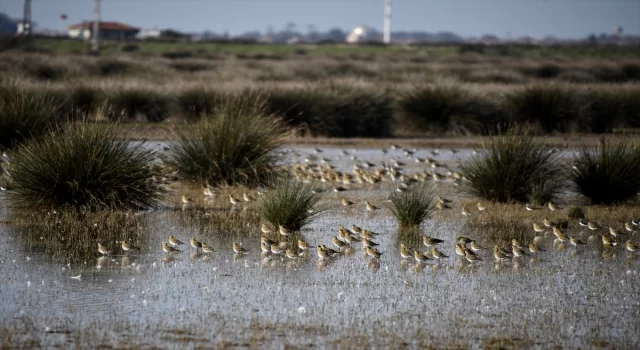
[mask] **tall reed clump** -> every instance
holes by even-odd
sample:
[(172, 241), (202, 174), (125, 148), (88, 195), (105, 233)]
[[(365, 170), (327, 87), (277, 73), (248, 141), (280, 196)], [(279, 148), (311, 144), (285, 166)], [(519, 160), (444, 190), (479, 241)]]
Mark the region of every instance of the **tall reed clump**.
[(250, 185), (261, 183), (272, 173), (278, 157), (274, 151), (282, 144), (286, 129), (281, 121), (267, 112), (265, 99), (262, 95), (252, 94), (243, 94), (228, 97), (215, 111), (196, 124), (191, 125), (179, 134), (179, 139), (171, 148), (169, 155), (170, 162), (179, 167), (187, 177), (209, 183), (242, 184)]
[(280, 225), (292, 231), (298, 231), (303, 227), (310, 223), (316, 218), (326, 212), (328, 208), (319, 206), (321, 195), (314, 191), (314, 186), (297, 180), (290, 177), (279, 177), (269, 182), (269, 190), (258, 200), (256, 208), (262, 219), (277, 228)]
[(558, 152), (553, 152), (547, 149), (541, 141), (537, 141), (524, 129), (515, 129), (503, 135), (492, 137), (484, 152), (479, 153), (466, 161), (461, 162), (460, 167), (461, 174), (467, 179), (462, 186), (463, 191), (481, 198), (499, 202), (524, 202), (528, 200), (540, 204), (550, 201), (560, 195), (566, 186), (562, 171), (562, 165)]
[(160, 183), (153, 179), (161, 175), (160, 170), (150, 165), (155, 157), (155, 153), (145, 148), (144, 143), (133, 143), (118, 138), (118, 130), (114, 124), (96, 124), (85, 122), (63, 124), (40, 137), (26, 142), (14, 152), (8, 167), (12, 187), (11, 198), (20, 204), (50, 207), (72, 207), (80, 209), (137, 209), (157, 206), (159, 198), (163, 191)]
[(433, 186), (422, 183), (410, 187), (406, 190), (402, 192), (398, 192), (394, 189), (389, 197), (390, 201), (387, 206), (398, 222), (400, 228), (418, 227), (429, 215), (435, 208), (435, 204), (436, 193)]
[(590, 199), (593, 204), (608, 204), (621, 203), (637, 196), (640, 191), (640, 144), (621, 141), (606, 142), (603, 138), (597, 148), (583, 148), (573, 161), (571, 179), (579, 193)]
[(44, 93), (39, 93), (19, 88), (9, 87), (0, 88), (0, 148), (6, 148), (34, 136), (38, 136), (54, 124), (60, 107), (58, 99), (51, 95)]

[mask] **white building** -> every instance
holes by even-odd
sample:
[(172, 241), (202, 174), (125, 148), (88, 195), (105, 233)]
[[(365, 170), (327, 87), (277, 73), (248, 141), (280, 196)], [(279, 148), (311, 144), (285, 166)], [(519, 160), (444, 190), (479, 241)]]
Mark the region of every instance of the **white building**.
[(373, 28), (363, 25), (361, 25), (356, 27), (347, 35), (346, 40), (347, 43), (360, 43), (374, 41), (381, 41), (382, 37), (382, 34)]

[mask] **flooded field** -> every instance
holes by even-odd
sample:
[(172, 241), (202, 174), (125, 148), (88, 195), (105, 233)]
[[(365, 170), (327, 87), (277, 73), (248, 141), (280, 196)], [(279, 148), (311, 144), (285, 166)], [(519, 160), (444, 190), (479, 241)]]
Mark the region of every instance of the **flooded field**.
[[(271, 348), (317, 347), (322, 348), (607, 348), (632, 349), (640, 347), (640, 254), (627, 252), (622, 245), (604, 249), (599, 237), (572, 220), (565, 230), (588, 244), (576, 247), (555, 240), (549, 229), (538, 244), (547, 251), (496, 263), (490, 247), (510, 244), (487, 236), (478, 227), (501, 215), (525, 227), (526, 245), (536, 235), (530, 225), (545, 218), (559, 220), (568, 217), (563, 211), (527, 210), (489, 204), (484, 211), (475, 210), (475, 200), (458, 195), (452, 181), (442, 180), (436, 184), (439, 194), (452, 200), (451, 209), (436, 211), (419, 232), (401, 231), (384, 204), (392, 185), (384, 182), (372, 185), (319, 183), (326, 203), (336, 204), (330, 212), (292, 236), (269, 235), (272, 239), (294, 242), (300, 237), (313, 245), (330, 245), (340, 226), (358, 226), (379, 233), (375, 240), (382, 255), (379, 260), (363, 255), (359, 241), (343, 249), (340, 257), (319, 260), (314, 249), (291, 259), (282, 254), (260, 253), (260, 221), (248, 203), (232, 207), (226, 195), (236, 189), (219, 189), (214, 199), (206, 200), (187, 184), (177, 185), (166, 201), (167, 209), (123, 215), (125, 230), (110, 233), (108, 242), (89, 235), (66, 237), (62, 234), (41, 236), (39, 230), (19, 225), (19, 209), (10, 207), (0, 191), (0, 264), (3, 274), (0, 291), (0, 343), (2, 347), (79, 348), (216, 348), (220, 347)], [(324, 148), (320, 154), (312, 148), (292, 147), (286, 150), (289, 163), (322, 162), (322, 158), (346, 172), (356, 165), (404, 162), (407, 174), (428, 167), (415, 159), (431, 158), (441, 165), (427, 168), (445, 177), (459, 159), (471, 156), (472, 150), (417, 150), (410, 157), (400, 150)], [(445, 240), (438, 248), (449, 257), (420, 264), (399, 255), (400, 243), (424, 252), (430, 249), (422, 245), (422, 234)], [(455, 253), (456, 236), (466, 235), (488, 248), (478, 254), (482, 260), (472, 264)], [(160, 245), (172, 235), (185, 242), (178, 253), (165, 254)], [(209, 244), (216, 252), (204, 253), (187, 244), (192, 237)], [(142, 248), (138, 251), (122, 251), (119, 241), (126, 239)], [(185, 206), (179, 204), (182, 193), (192, 193), (196, 201)], [(39, 220), (56, 224), (56, 213), (43, 213)], [(249, 250), (240, 256), (232, 251), (233, 241)], [(104, 257), (97, 250), (98, 241), (114, 252)], [(214, 222), (222, 215), (236, 224), (227, 226)], [(365, 210), (364, 199), (382, 209), (372, 212)], [(470, 217), (461, 215), (462, 202), (472, 208)], [(343, 196), (356, 203), (347, 207), (339, 204)], [(618, 224), (605, 218), (601, 226)], [(336, 185), (346, 189), (342, 192), (331, 191)], [(627, 236), (637, 243), (637, 232)]]

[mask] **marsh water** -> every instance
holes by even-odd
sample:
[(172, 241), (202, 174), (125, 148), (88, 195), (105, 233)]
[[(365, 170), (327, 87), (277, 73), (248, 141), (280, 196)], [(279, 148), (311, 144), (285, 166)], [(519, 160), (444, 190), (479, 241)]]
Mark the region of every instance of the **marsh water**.
[[(345, 208), (337, 207), (301, 231), (300, 236), (311, 244), (330, 244), (340, 225), (349, 227), (353, 224), (381, 233), (375, 240), (382, 255), (378, 261), (364, 256), (358, 242), (340, 257), (321, 262), (313, 251), (296, 259), (260, 253), (260, 228), (253, 221), (241, 224), (245, 229), (226, 232), (204, 229), (207, 210), (236, 210), (241, 221), (244, 209), (216, 206), (202, 209), (199, 201), (190, 208), (172, 208), (179, 201), (168, 199), (168, 209), (132, 214), (141, 219), (134, 238), (129, 231), (121, 234), (141, 246), (141, 251), (123, 252), (116, 241), (104, 242), (114, 253), (103, 258), (96, 249), (80, 255), (49, 247), (47, 240), (65, 241), (60, 235), (41, 237), (12, 223), (13, 210), (0, 192), (0, 266), (3, 272), (0, 284), (0, 325), (3, 347), (79, 348), (116, 347), (166, 348), (236, 347), (251, 348), (317, 347), (322, 348), (415, 348), (429, 346), (436, 348), (640, 348), (640, 260), (620, 247), (608, 250), (574, 224), (568, 229), (589, 244), (581, 247), (557, 246), (549, 236), (539, 244), (548, 251), (534, 257), (524, 257), (497, 264), (488, 250), (479, 254), (483, 260), (472, 264), (454, 254), (454, 240), (464, 229), (464, 219), (460, 214), (459, 198), (450, 183), (439, 186), (442, 194), (453, 199), (451, 214), (435, 213), (422, 227), (422, 233), (446, 240), (439, 248), (450, 258), (419, 265), (413, 260), (403, 260), (398, 253), (400, 242), (424, 251), (419, 235), (400, 232), (388, 209), (368, 213), (361, 202), (366, 198), (383, 208), (389, 185), (361, 186), (353, 184), (346, 192), (334, 193), (327, 184), (326, 202), (345, 196), (358, 204)], [(350, 150), (346, 156), (337, 148), (325, 148), (318, 154), (313, 148), (291, 147), (296, 153), (288, 152), (289, 161), (302, 162), (309, 156), (328, 159), (339, 169), (347, 170), (365, 160), (376, 164), (405, 157), (401, 150)], [(184, 252), (167, 255), (159, 247), (172, 234), (186, 242), (193, 236), (210, 244), (217, 252), (203, 255), (187, 245), (179, 247)], [(470, 156), (472, 150), (448, 151), (418, 150), (414, 157), (431, 157), (454, 167), (456, 159)], [(234, 254), (230, 247), (235, 240), (250, 251), (242, 255)], [(487, 246), (480, 231), (472, 237)], [(80, 244), (88, 247), (96, 246), (97, 238)], [(203, 214), (184, 218), (192, 210)], [(415, 162), (413, 169), (425, 167)]]

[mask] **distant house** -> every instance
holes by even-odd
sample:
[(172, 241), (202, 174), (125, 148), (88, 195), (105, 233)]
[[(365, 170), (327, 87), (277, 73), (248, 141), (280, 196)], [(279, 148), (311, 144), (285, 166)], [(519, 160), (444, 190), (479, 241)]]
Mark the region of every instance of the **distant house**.
[[(136, 35), (140, 30), (139, 28), (117, 22), (99, 22), (100, 39), (109, 40), (117, 40), (134, 39)], [(93, 37), (93, 30), (94, 22), (87, 21), (78, 24), (70, 25), (68, 34), (70, 38), (88, 40)]]

